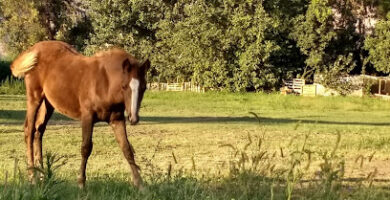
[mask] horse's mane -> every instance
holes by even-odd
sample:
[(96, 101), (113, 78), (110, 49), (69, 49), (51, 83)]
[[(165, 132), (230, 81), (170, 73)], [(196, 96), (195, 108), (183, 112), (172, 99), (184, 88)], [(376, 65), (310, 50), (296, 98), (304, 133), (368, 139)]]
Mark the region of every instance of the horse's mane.
[(93, 55), (95, 57), (100, 57), (107, 56), (118, 53), (123, 54), (127, 54), (127, 52), (126, 52), (122, 49), (115, 47), (112, 48), (104, 50), (98, 52)]
[(61, 42), (68, 51), (76, 55), (81, 55), (74, 47), (69, 44), (65, 43), (66, 42)]
[(130, 63), (134, 65), (138, 65), (139, 64), (136, 58), (131, 55), (124, 50), (120, 48), (116, 47), (113, 47), (108, 49), (100, 51), (94, 54), (93, 57), (99, 58), (109, 56), (111, 56), (115, 54), (121, 55), (120, 54), (124, 55), (128, 58)]

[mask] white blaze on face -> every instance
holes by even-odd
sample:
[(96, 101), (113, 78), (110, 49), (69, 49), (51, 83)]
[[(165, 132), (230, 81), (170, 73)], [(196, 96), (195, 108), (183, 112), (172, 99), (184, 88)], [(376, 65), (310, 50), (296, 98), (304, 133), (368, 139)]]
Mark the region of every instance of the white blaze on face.
[(131, 100), (131, 118), (133, 118), (137, 117), (138, 101), (139, 97), (139, 93), (140, 81), (138, 79), (134, 78), (132, 78), (129, 85), (131, 89), (132, 93)]

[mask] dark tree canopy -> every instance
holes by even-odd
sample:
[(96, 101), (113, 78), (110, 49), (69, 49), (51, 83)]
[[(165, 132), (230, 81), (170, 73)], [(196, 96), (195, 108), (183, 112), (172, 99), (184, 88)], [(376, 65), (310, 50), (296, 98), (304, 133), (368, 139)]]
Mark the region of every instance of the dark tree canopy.
[(149, 58), (152, 62), (152, 69), (148, 79), (155, 81), (191, 81), (207, 87), (232, 91), (276, 90), (284, 80), (296, 77), (310, 79), (318, 72), (330, 79), (350, 73), (368, 73), (367, 68), (389, 73), (388, 38), (389, 18), (386, 18), (390, 5), (389, 1), (371, 0), (228, 0), (223, 1), (209, 0), (138, 0), (134, 1), (112, 0), (42, 0), (1, 0), (0, 5), (0, 37), (10, 53), (15, 54), (41, 40), (54, 39), (63, 40), (72, 44), (81, 51), (88, 55), (105, 48), (116, 46), (124, 48), (140, 59)]

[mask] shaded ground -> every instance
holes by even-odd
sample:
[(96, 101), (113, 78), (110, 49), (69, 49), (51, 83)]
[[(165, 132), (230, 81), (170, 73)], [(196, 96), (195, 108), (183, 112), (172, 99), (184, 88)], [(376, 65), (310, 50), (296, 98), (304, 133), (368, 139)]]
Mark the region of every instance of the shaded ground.
[[(305, 124), (312, 124), (335, 125), (345, 125), (374, 126), (379, 126), (390, 127), (390, 122), (375, 122), (353, 121), (337, 121), (315, 120), (317, 119), (309, 120), (303, 118), (314, 118), (317, 116), (309, 116), (294, 118), (282, 118), (260, 117), (257, 120), (254, 116), (234, 117), (220, 117), (198, 116), (192, 117), (170, 116), (143, 116), (140, 120), (147, 122), (161, 124), (170, 124), (201, 123), (251, 123), (258, 124), (260, 119), (260, 124), (266, 125), (273, 124), (294, 124), (298, 123)], [(0, 125), (22, 124), (24, 121), (26, 110), (0, 110)], [(61, 125), (70, 124), (74, 124), (76, 121), (65, 116), (59, 113), (54, 113), (50, 121), (51, 124)]]

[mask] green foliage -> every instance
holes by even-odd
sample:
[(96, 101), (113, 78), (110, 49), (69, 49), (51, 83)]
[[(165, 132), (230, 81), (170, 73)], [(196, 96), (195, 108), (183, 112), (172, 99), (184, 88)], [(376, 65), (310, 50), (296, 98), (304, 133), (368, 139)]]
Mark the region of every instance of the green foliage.
[(41, 40), (45, 39), (45, 30), (41, 25), (39, 21), (39, 13), (35, 6), (34, 2), (30, 0), (23, 0), (19, 1), (9, 0), (1, 0), (0, 5), (2, 12), (2, 16), (4, 19), (0, 21), (0, 39), (5, 42), (8, 51), (12, 54), (17, 54), (28, 47)]
[(57, 34), (61, 31), (62, 28), (66, 27), (67, 20), (68, 16), (66, 14), (67, 8), (66, 1), (58, 0), (33, 0), (34, 3), (34, 7), (37, 9), (38, 13), (38, 18), (41, 26), (45, 29), (45, 34), (48, 40), (53, 40), (55, 39)]
[[(362, 2), (347, 2), (340, 4), (335, 1), (301, 0), (287, 1), (283, 0), (273, 1), (258, 1), (234, 0), (221, 2), (213, 1), (170, 1), (158, 2), (151, 0), (145, 2), (141, 5), (138, 1), (131, 1), (126, 3), (118, 1), (102, 1), (90, 0), (88, 5), (92, 8), (90, 12), (94, 32), (88, 41), (90, 45), (86, 52), (91, 54), (102, 47), (121, 46), (127, 49), (137, 56), (143, 58), (148, 57), (152, 60), (153, 68), (150, 78), (156, 81), (192, 81), (207, 87), (237, 91), (275, 89), (280, 85), (283, 79), (292, 78), (299, 74), (305, 78), (310, 78), (313, 73), (325, 73), (334, 76), (342, 76), (350, 72), (357, 63), (361, 65), (364, 55), (361, 51), (362, 36), (355, 32), (356, 16), (351, 10), (356, 8), (355, 4), (362, 4)], [(335, 7), (339, 13), (341, 20), (335, 18)], [(145, 15), (145, 7), (149, 8)]]
[(276, 90), (284, 80), (299, 76), (311, 80), (314, 73), (320, 73), (328, 79), (323, 83), (334, 88), (344, 87), (334, 86), (335, 80), (350, 73), (366, 73), (367, 54), (366, 49), (370, 49), (370, 59), (377, 69), (387, 72), (384, 68), (387, 62), (379, 58), (386, 54), (372, 48), (379, 44), (380, 48), (386, 49), (386, 38), (379, 36), (384, 29), (383, 20), (378, 24), (377, 33), (366, 42), (366, 48), (362, 48), (367, 31), (360, 22), (375, 13), (378, 18), (383, 17), (389, 9), (388, 1), (364, 0), (276, 0), (272, 1), (254, 0), (200, 1), (188, 0), (173, 1), (141, 0), (124, 1), (116, 0), (89, 0), (83, 1), (69, 0), (65, 1), (55, 0), (24, 0), (20, 1), (2, 0), (0, 8), (0, 38), (12, 55), (16, 54), (40, 40), (49, 39), (63, 40), (72, 44), (87, 55), (91, 55), (97, 51), (115, 46), (122, 47), (141, 60), (148, 58), (152, 61), (152, 69), (148, 75), (149, 81), (189, 81), (218, 90), (245, 91)]
[(191, 80), (207, 87), (218, 88), (223, 88), (235, 91), (240, 91), (248, 89), (259, 89), (266, 86), (273, 87), (277, 81), (268, 57), (279, 47), (272, 41), (266, 39), (267, 30), (277, 26), (266, 13), (262, 6), (261, 2), (235, 1), (228, 1), (223, 3), (206, 1), (184, 1), (175, 3), (150, 1), (145, 2), (133, 1), (126, 4), (119, 1), (90, 1), (92, 21), (94, 32), (91, 36), (87, 53), (90, 54), (100, 47), (115, 45), (124, 47), (137, 56), (144, 57), (149, 55), (154, 65), (154, 70), (158, 75), (157, 79), (162, 81)]
[(23, 80), (18, 79), (8, 76), (8, 77), (1, 81), (0, 84), (0, 94), (11, 94), (15, 95), (20, 94), (25, 94), (25, 85)]
[(10, 67), (10, 63), (9, 58), (4, 58), (6, 59), (0, 60), (0, 94), (24, 94), (25, 92), (25, 86), (23, 80), (19, 80), (15, 78), (11, 77)]
[(389, 58), (390, 52), (390, 15), (389, 15), (386, 20), (380, 20), (376, 25), (374, 34), (366, 39), (364, 48), (369, 51), (369, 59), (370, 61), (378, 71), (383, 71), (381, 72), (389, 73), (390, 71), (390, 56)]
[(275, 0), (273, 1), (264, 1), (263, 4), (265, 9), (270, 15), (273, 19), (274, 23), (278, 23), (278, 26), (273, 29), (270, 35), (271, 39), (278, 45), (279, 49), (273, 52), (269, 60), (272, 64), (274, 73), (278, 79), (279, 84), (284, 80), (295, 78), (298, 74), (302, 74), (304, 70), (306, 56), (300, 50), (295, 39), (291, 34), (294, 30), (294, 18), (300, 15), (305, 14), (310, 0)]
[(334, 13), (332, 10), (332, 4), (327, 0), (312, 0), (305, 15), (301, 15), (296, 18), (296, 30), (292, 33), (297, 40), (297, 44), (300, 48), (303, 54), (307, 55), (306, 64), (306, 68), (301, 77), (306, 78), (315, 72), (319, 73), (338, 74), (334, 72), (345, 72), (354, 68), (354, 62), (352, 58), (353, 49), (349, 49), (348, 36), (353, 35), (353, 27), (347, 26), (340, 30), (335, 30), (335, 24)]
[(93, 31), (90, 38), (87, 42), (88, 46), (85, 51), (88, 55), (92, 54), (102, 48), (106, 48), (112, 46), (118, 46), (124, 48), (133, 54), (140, 58), (147, 57), (152, 51), (152, 47), (155, 42), (155, 33), (158, 21), (163, 18), (168, 5), (163, 1), (158, 1), (152, 0), (142, 1), (138, 0), (134, 1), (108, 0), (90, 0), (85, 3), (89, 10), (89, 14)]
[(83, 15), (83, 9), (73, 1), (51, 0), (23, 0), (19, 1), (9, 0), (2, 0), (0, 3), (0, 40), (5, 45), (7, 52), (14, 56), (39, 41), (46, 40), (54, 40), (54, 39), (67, 41), (82, 49), (85, 44), (84, 40), (87, 38), (90, 31), (88, 20)]
[[(303, 53), (308, 56), (306, 62), (307, 66), (313, 69), (321, 69), (323, 64), (325, 61), (323, 57), (325, 56), (325, 49), (333, 38), (335, 38), (336, 34), (332, 29), (332, 11), (327, 1), (312, 1), (305, 15), (301, 15), (297, 17), (296, 22), (297, 25), (294, 34), (297, 40), (297, 44), (300, 48)], [(302, 76), (305, 77), (305, 74)]]
[(381, 0), (376, 2), (379, 4), (378, 9), (378, 13), (383, 16), (384, 19), (386, 16), (390, 11), (390, 2), (388, 1)]
[[(60, 167), (64, 166), (66, 162), (63, 158), (51, 153), (52, 152), (47, 152), (45, 159), (45, 164), (40, 167), (34, 170), (41, 175), (36, 176), (36, 185), (31, 185), (27, 182), (26, 178), (19, 168), (19, 161), (16, 157), (13, 172), (13, 177), (6, 177), (0, 188), (3, 188), (2, 192), (0, 195), (0, 200), (5, 199), (9, 200), (14, 199), (37, 199), (42, 200), (57, 199), (61, 199), (60, 193), (63, 186), (61, 185), (63, 181), (58, 180), (55, 176), (55, 172), (56, 173)], [(12, 179), (9, 183), (7, 179)]]
[(192, 4), (183, 4), (176, 5), (170, 17), (159, 23), (159, 29), (156, 34), (159, 41), (156, 45), (159, 50), (155, 60), (156, 70), (168, 80), (175, 80), (179, 73), (181, 79), (190, 80), (210, 88), (222, 88), (233, 91), (258, 90), (262, 88), (271, 88), (277, 84), (277, 78), (273, 72), (274, 68), (269, 59), (273, 52), (279, 49), (278, 45), (273, 41), (266, 38), (269, 34), (278, 24), (273, 22), (271, 17), (266, 13), (260, 1), (253, 1), (233, 0), (222, 3), (211, 1), (197, 1)]
[[(336, 90), (345, 95), (351, 93), (355, 88), (350, 81), (345, 78), (352, 70), (359, 71), (356, 73), (364, 73), (365, 58), (366, 54), (362, 48), (364, 35), (357, 33), (356, 24), (360, 16), (353, 12), (356, 7), (355, 2), (345, 2), (345, 4), (340, 4), (336, 1), (320, 0), (312, 0), (305, 15), (301, 15), (295, 18), (295, 30), (292, 34), (301, 50), (307, 57), (305, 62), (306, 64), (305, 70), (301, 76), (306, 79), (311, 78), (313, 74), (317, 74), (317, 77), (322, 77), (317, 81), (328, 87)], [(358, 69), (354, 68), (359, 65)]]
[[(121, 46), (141, 58), (150, 57), (153, 64), (152, 77), (153, 81), (173, 81), (180, 80), (191, 81), (208, 87), (238, 91), (268, 89), (275, 89), (288, 72), (294, 73), (301, 65), (293, 64), (295, 57), (301, 63), (299, 52), (291, 48), (293, 41), (287, 43), (280, 37), (274, 39), (272, 31), (276, 32), (280, 24), (280, 20), (274, 20), (263, 7), (263, 1), (257, 1), (235, 0), (222, 2), (210, 1), (169, 1), (162, 2), (150, 0), (145, 2), (133, 1), (126, 3), (119, 1), (102, 1), (90, 0), (88, 5), (94, 31), (88, 43), (89, 45), (85, 52), (89, 55), (102, 48), (113, 46)], [(282, 57), (286, 60), (279, 62)]]

